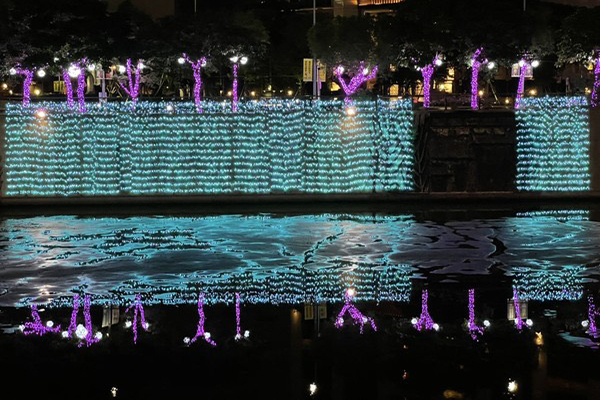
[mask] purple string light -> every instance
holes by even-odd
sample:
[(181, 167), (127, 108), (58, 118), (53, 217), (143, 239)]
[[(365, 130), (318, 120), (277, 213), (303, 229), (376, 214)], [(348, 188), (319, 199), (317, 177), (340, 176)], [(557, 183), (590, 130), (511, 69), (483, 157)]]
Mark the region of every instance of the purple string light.
[(197, 331), (194, 337), (189, 340), (189, 344), (194, 343), (197, 339), (201, 337), (208, 343), (213, 346), (218, 345), (211, 338), (209, 333), (205, 331), (205, 316), (203, 308), (204, 298), (204, 294), (200, 293), (198, 301), (198, 311), (199, 319), (197, 327)]
[(589, 328), (588, 330), (589, 334), (595, 337), (597, 334), (597, 332), (596, 317), (600, 315), (600, 313), (596, 308), (595, 304), (594, 303), (593, 296), (589, 296), (588, 299), (588, 318)]
[(148, 332), (148, 323), (146, 322), (143, 304), (142, 305), (141, 295), (137, 294), (135, 297), (134, 303), (127, 308), (125, 312), (127, 314), (132, 307), (134, 308), (134, 318), (132, 327), (134, 334), (134, 343), (137, 344), (138, 330), (138, 314), (141, 319), (141, 325), (144, 330)]
[(71, 80), (71, 78), (69, 74), (68, 69), (64, 69), (63, 72), (63, 78), (65, 85), (65, 91), (67, 99), (67, 104), (68, 108), (74, 108), (73, 91)]
[(597, 107), (600, 103), (600, 52), (598, 52), (595, 62), (594, 75), (595, 79), (591, 99), (591, 104), (593, 108)]
[(77, 98), (79, 105), (79, 112), (83, 113), (86, 112), (85, 101), (85, 90), (86, 84), (85, 75), (85, 71), (83, 67), (87, 62), (87, 59), (84, 59), (74, 65), (80, 70), (79, 74), (77, 78)]
[(340, 65), (334, 70), (334, 74), (337, 78), (346, 96), (345, 99), (345, 103), (348, 104), (351, 102), (350, 96), (356, 93), (356, 92), (365, 82), (375, 78), (379, 67), (376, 66), (369, 72), (365, 66), (365, 62), (360, 62), (359, 68), (354, 77), (352, 77), (348, 83), (344, 79), (342, 75), (344, 71), (344, 67)]
[(31, 93), (30, 89), (33, 79), (34, 73), (32, 70), (26, 69), (17, 68), (16, 73), (24, 76), (23, 89), (23, 101), (22, 105), (26, 107), (30, 105), (31, 99)]
[[(190, 59), (185, 52), (182, 57), (192, 66), (195, 83), (194, 88), (194, 95), (197, 112), (202, 113), (201, 96), (201, 89), (202, 85), (201, 72), (201, 68), (206, 65), (206, 60), (205, 56), (194, 62)], [(235, 85), (237, 92), (237, 82)]]
[(436, 325), (430, 315), (428, 309), (428, 290), (424, 289), (422, 292), (422, 309), (421, 314), (418, 320), (413, 323), (416, 329), (420, 331), (424, 329), (429, 330), (435, 329)]
[(523, 321), (521, 317), (521, 312), (517, 289), (513, 287), (513, 300), (515, 312), (515, 322), (518, 330), (522, 330), (522, 329), (524, 325)]
[(480, 68), (482, 64), (480, 58), (482, 51), (481, 47), (475, 51), (475, 52), (471, 58), (472, 64), (471, 89), (471, 108), (475, 110), (479, 108), (478, 85), (478, 77)]
[(143, 64), (141, 60), (138, 60), (135, 71), (135, 78), (132, 77), (132, 60), (127, 58), (126, 68), (128, 79), (128, 87), (119, 82), (119, 84), (124, 91), (128, 94), (134, 104), (137, 103), (139, 95), (140, 79), (141, 68)]
[(237, 112), (238, 108), (238, 63), (234, 63), (233, 66), (233, 95), (232, 110), (233, 112)]
[(431, 63), (421, 68), (421, 72), (423, 77), (423, 97), (424, 95), (423, 106), (425, 109), (430, 107), (431, 80), (436, 65), (441, 64), (441, 59), (437, 54)]
[(41, 336), (47, 333), (57, 333), (60, 329), (60, 325), (55, 327), (45, 326), (42, 322), (38, 312), (37, 305), (33, 304), (31, 307), (31, 315), (33, 319), (33, 322), (27, 322), (24, 324), (23, 333), (27, 335), (35, 334)]
[(519, 79), (516, 99), (515, 104), (515, 109), (519, 109), (520, 105), (524, 92), (525, 77), (529, 63), (523, 59), (519, 62), (520, 67), (519, 72)]
[(363, 315), (355, 306), (352, 302), (353, 296), (346, 294), (345, 297), (345, 304), (336, 319), (335, 326), (339, 329), (343, 327), (344, 321), (344, 316), (347, 312), (349, 314), (355, 325), (359, 325), (360, 333), (361, 335), (363, 332), (365, 324), (369, 323), (374, 331), (377, 331), (377, 328), (373, 318)]
[(484, 329), (476, 324), (475, 319), (475, 289), (469, 289), (469, 303), (468, 307), (469, 313), (469, 317), (468, 326), (469, 332), (473, 340), (478, 340), (478, 335), (483, 335)]
[(242, 337), (241, 331), (240, 316), (241, 312), (240, 305), (240, 297), (239, 293), (236, 293), (235, 296), (236, 300), (235, 304), (236, 318), (236, 331), (235, 340), (240, 340)]
[[(100, 338), (93, 335), (93, 327), (91, 319), (91, 296), (87, 295), (84, 298), (84, 323), (86, 334), (82, 341), (77, 345), (82, 348), (84, 341), (87, 347), (98, 342)], [(73, 308), (69, 327), (66, 333), (66, 338), (72, 338), (77, 329), (77, 320), (80, 304), (80, 295), (74, 295), (73, 300)]]

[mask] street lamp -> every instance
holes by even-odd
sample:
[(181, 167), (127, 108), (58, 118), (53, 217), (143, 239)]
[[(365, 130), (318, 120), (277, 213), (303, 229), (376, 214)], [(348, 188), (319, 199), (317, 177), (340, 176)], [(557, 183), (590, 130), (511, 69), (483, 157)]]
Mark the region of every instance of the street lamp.
[(237, 105), (238, 101), (238, 72), (239, 64), (244, 65), (248, 62), (248, 58), (245, 56), (236, 56), (238, 55), (230, 57), (230, 60), (233, 64), (233, 88), (232, 111), (236, 113), (238, 109)]

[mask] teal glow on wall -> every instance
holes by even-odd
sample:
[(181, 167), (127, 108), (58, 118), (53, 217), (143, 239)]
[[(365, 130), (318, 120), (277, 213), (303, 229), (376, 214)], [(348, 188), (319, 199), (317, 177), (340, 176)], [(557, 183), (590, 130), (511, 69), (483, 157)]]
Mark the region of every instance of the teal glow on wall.
[(517, 130), (517, 189), (524, 191), (581, 191), (590, 190), (589, 150), (590, 146), (588, 107), (586, 97), (544, 97), (523, 99), (520, 108), (516, 110)]
[(389, 101), (356, 101), (350, 113), (341, 101), (320, 101), (270, 100), (240, 103), (238, 112), (232, 112), (230, 103), (203, 102), (203, 113), (197, 113), (194, 103), (139, 102), (132, 111), (132, 103), (109, 103), (91, 106), (86, 113), (71, 112), (63, 102), (36, 103), (29, 107), (13, 104), (7, 105), (6, 142), (6, 196), (72, 196), (174, 194), (279, 193), (346, 193), (404, 191), (412, 189), (413, 153), (412, 105), (409, 100)]

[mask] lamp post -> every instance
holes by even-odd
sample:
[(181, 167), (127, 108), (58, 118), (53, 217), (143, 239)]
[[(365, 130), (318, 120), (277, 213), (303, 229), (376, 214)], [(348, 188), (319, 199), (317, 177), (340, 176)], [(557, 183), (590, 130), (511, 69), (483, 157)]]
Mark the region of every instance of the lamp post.
[(238, 72), (239, 64), (244, 65), (248, 62), (248, 58), (244, 56), (237, 56), (237, 55), (230, 58), (230, 60), (233, 64), (233, 77), (232, 100), (232, 111), (237, 113), (238, 106), (237, 108), (238, 98)]

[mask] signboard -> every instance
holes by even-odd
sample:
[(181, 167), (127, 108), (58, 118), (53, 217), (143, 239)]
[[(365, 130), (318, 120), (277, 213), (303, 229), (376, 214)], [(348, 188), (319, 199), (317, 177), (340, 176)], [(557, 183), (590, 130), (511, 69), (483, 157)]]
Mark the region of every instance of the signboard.
[[(312, 82), (313, 66), (313, 59), (305, 58), (303, 61), (303, 82)], [(319, 68), (319, 78), (320, 82), (326, 82), (326, 66), (317, 60)]]
[(57, 81), (53, 81), (53, 91), (56, 93), (60, 93), (64, 94), (65, 92), (65, 82), (61, 80)]
[[(518, 78), (520, 75), (520, 67), (517, 63), (512, 65), (511, 72), (511, 77), (515, 77)], [(531, 65), (527, 65), (525, 76), (527, 78), (533, 78), (533, 68)]]
[[(307, 320), (311, 320), (315, 319), (314, 310), (314, 304), (310, 303), (305, 303), (304, 308), (304, 319)], [(319, 319), (326, 319), (327, 317), (327, 309), (326, 304), (327, 303), (323, 302), (318, 305), (318, 315)]]

